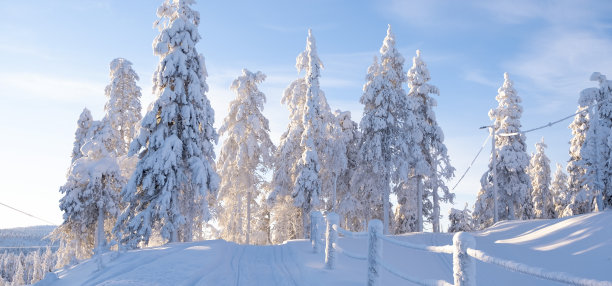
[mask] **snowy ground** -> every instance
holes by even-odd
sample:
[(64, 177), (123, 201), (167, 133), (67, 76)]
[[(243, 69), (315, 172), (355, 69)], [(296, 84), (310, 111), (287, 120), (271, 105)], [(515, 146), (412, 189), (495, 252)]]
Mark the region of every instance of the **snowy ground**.
[[(199, 242), (176, 244), (128, 252), (123, 254), (109, 253), (104, 256), (101, 269), (95, 260), (88, 260), (70, 268), (56, 271), (59, 279), (54, 281), (50, 276), (37, 285), (257, 285), (365, 285), (366, 271), (366, 262), (354, 260), (342, 254), (338, 255), (336, 270), (326, 270), (323, 266), (323, 253), (313, 254), (308, 240), (297, 240), (274, 246), (248, 246), (215, 240)], [(476, 248), (496, 257), (513, 260), (553, 271), (561, 271), (577, 276), (600, 280), (612, 280), (612, 211), (608, 211), (554, 220), (543, 220), (502, 222), (484, 231), (474, 233), (476, 240)], [(409, 275), (423, 279), (442, 279), (452, 283), (452, 255), (409, 250), (385, 243), (383, 260), (388, 264)], [(505, 270), (496, 266), (478, 262), (476, 270), (478, 285), (561, 285)], [(395, 238), (415, 243), (434, 245), (451, 244), (452, 234), (421, 233), (399, 236)], [(365, 254), (367, 241), (363, 239), (340, 238), (338, 244), (346, 250), (356, 253)], [(381, 285), (412, 285), (383, 270)]]

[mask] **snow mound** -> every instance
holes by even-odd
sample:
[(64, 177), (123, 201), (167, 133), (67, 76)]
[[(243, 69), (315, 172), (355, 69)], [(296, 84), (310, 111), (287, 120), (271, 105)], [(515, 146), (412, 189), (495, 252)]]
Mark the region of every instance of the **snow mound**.
[[(353, 259), (341, 253), (337, 253), (336, 270), (325, 270), (323, 253), (313, 253), (310, 242), (306, 240), (292, 240), (281, 245), (267, 246), (241, 245), (220, 240), (173, 244), (122, 253), (108, 253), (99, 258), (86, 260), (77, 265), (55, 271), (56, 275), (42, 281), (38, 285), (254, 285), (365, 285), (367, 273), (366, 262)], [(612, 281), (612, 217), (612, 211), (603, 212), (550, 220), (512, 221), (501, 222), (483, 231), (475, 232), (476, 248), (494, 257), (511, 260), (552, 271), (563, 272), (574, 276), (607, 281)], [(452, 281), (452, 256), (408, 249), (383, 242), (383, 262), (405, 274), (419, 278)], [(477, 285), (562, 285), (504, 269), (494, 265), (476, 262)], [(441, 245), (451, 244), (452, 234), (417, 233), (395, 236), (396, 239), (416, 244)], [(339, 238), (337, 243), (344, 250), (363, 255), (367, 253), (367, 240), (362, 238)], [(381, 285), (413, 285), (383, 270)]]

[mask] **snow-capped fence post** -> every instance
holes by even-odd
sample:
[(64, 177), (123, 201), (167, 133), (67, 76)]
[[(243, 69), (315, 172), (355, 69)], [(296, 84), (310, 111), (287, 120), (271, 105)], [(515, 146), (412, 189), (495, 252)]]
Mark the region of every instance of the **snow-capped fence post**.
[(381, 237), (383, 234), (383, 225), (381, 221), (376, 219), (370, 221), (368, 225), (368, 277), (367, 286), (377, 286), (381, 284), (379, 280), (381, 272), (382, 252), (382, 241)]
[(469, 233), (463, 232), (458, 232), (453, 237), (453, 266), (454, 286), (476, 286), (475, 277), (475, 264), (474, 260), (467, 252), (468, 247), (469, 248), (475, 249), (475, 240)]
[(319, 253), (320, 249), (320, 236), (319, 231), (320, 227), (319, 225), (321, 221), (322, 215), (320, 211), (314, 211), (310, 213), (311, 224), (310, 225), (310, 238), (312, 245), (314, 254), (315, 253)]
[(335, 213), (331, 212), (326, 215), (327, 220), (326, 229), (326, 234), (325, 257), (325, 267), (328, 269), (334, 269), (335, 265), (335, 252), (334, 245), (338, 237), (338, 232), (333, 226), (339, 224), (339, 216)]

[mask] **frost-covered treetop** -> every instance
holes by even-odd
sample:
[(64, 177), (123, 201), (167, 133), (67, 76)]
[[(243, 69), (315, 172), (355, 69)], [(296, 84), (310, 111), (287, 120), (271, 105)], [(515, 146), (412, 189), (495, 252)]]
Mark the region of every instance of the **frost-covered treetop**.
[(431, 79), (426, 63), (422, 59), (420, 50), (416, 50), (416, 55), (413, 59), (413, 64), (407, 74), (408, 84), (410, 88), (410, 93), (427, 94), (435, 94), (439, 95), (439, 91), (437, 87), (426, 83)]
[(122, 58), (117, 58), (113, 60), (112, 60), (110, 64), (110, 76), (112, 77), (116, 77), (117, 75), (124, 74), (128, 74), (132, 76), (137, 80), (139, 80), (139, 78), (137, 74), (133, 72), (132, 66), (132, 62), (126, 59)]
[(308, 34), (306, 48), (302, 53), (300, 53), (296, 59), (296, 68), (300, 73), (303, 69), (310, 73), (312, 77), (318, 78), (320, 75), (320, 70), (324, 68), (324, 66), (322, 62), (319, 58), (317, 53), (316, 42), (311, 29), (309, 29)]
[(536, 148), (536, 153), (541, 154), (542, 154), (546, 151), (543, 150), (548, 147), (544, 142), (544, 138), (542, 137), (540, 142), (539, 142), (535, 144)]
[[(520, 120), (523, 110), (522, 106), (520, 105), (521, 99), (517, 94), (512, 82), (509, 77), (508, 73), (504, 73), (504, 83), (498, 90), (498, 94), (496, 98), (499, 104), (497, 108), (490, 111), (489, 115), (492, 119), (499, 118), (496, 121), (498, 131), (510, 133), (519, 132), (519, 128), (521, 127)], [(524, 137), (524, 133), (518, 136)]]
[(387, 73), (386, 78), (391, 82), (393, 86), (401, 86), (402, 83), (406, 81), (406, 78), (403, 71), (404, 58), (403, 57), (396, 48), (395, 43), (395, 36), (391, 29), (391, 25), (388, 26), (387, 34), (380, 49), (381, 57), (381, 64), (383, 73)]
[(132, 141), (136, 134), (136, 129), (141, 119), (141, 105), (140, 101), (141, 93), (140, 88), (135, 83), (140, 79), (133, 69), (131, 61), (121, 58), (117, 58), (110, 62), (110, 72), (111, 82), (106, 86), (105, 91), (108, 101), (105, 106), (105, 116), (108, 120), (109, 124), (117, 131), (116, 145), (113, 152), (119, 155), (123, 155), (127, 153), (130, 142)]
[[(200, 19), (200, 15), (198, 11), (192, 10), (190, 5), (197, 3), (195, 0), (165, 0), (160, 7), (159, 6), (156, 13), (159, 18), (158, 20), (154, 22), (154, 26), (158, 28), (160, 31), (168, 27), (170, 23), (180, 18), (191, 21), (193, 25), (199, 25)], [(183, 24), (181, 20), (178, 24)], [(199, 33), (197, 36), (199, 40)]]
[(88, 108), (84, 108), (78, 119), (77, 124), (77, 129), (75, 132), (75, 140), (73, 145), (73, 149), (71, 157), (73, 162), (83, 156), (80, 150), (81, 147), (89, 136), (90, 130), (92, 126), (93, 122), (93, 118)]

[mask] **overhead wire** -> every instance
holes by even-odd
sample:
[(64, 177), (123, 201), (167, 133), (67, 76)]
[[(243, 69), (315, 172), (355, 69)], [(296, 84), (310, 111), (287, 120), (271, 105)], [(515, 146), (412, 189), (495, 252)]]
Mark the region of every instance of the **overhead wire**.
[(2, 205), (6, 207), (21, 213), (23, 214), (31, 217), (42, 221), (51, 225), (57, 225), (54, 223), (49, 221), (31, 214), (13, 207), (8, 205), (1, 202), (0, 201), (0, 205)]
[(465, 171), (459, 179), (452, 189), (452, 190), (456, 190), (455, 189), (463, 179), (473, 165), (476, 160), (479, 156), (482, 151), (487, 144), (491, 135), (489, 134), (484, 141), (481, 147)]
[[(606, 100), (598, 103), (594, 105), (590, 105), (590, 106), (573, 114), (569, 115), (557, 120), (548, 123), (544, 125), (523, 131), (516, 132), (512, 133), (501, 133), (495, 135), (497, 136), (501, 136), (505, 137), (510, 136), (514, 136), (519, 134), (523, 134), (531, 132), (549, 127), (573, 117), (579, 114), (589, 111), (593, 106), (598, 106), (611, 100)], [(486, 145), (488, 141), (492, 134), (490, 134), (485, 140), (483, 144), (472, 161), (468, 166), (466, 170), (452, 189), (453, 191), (456, 188), (466, 175), (471, 168), (478, 157)], [(488, 125), (484, 127), (489, 127)]]

